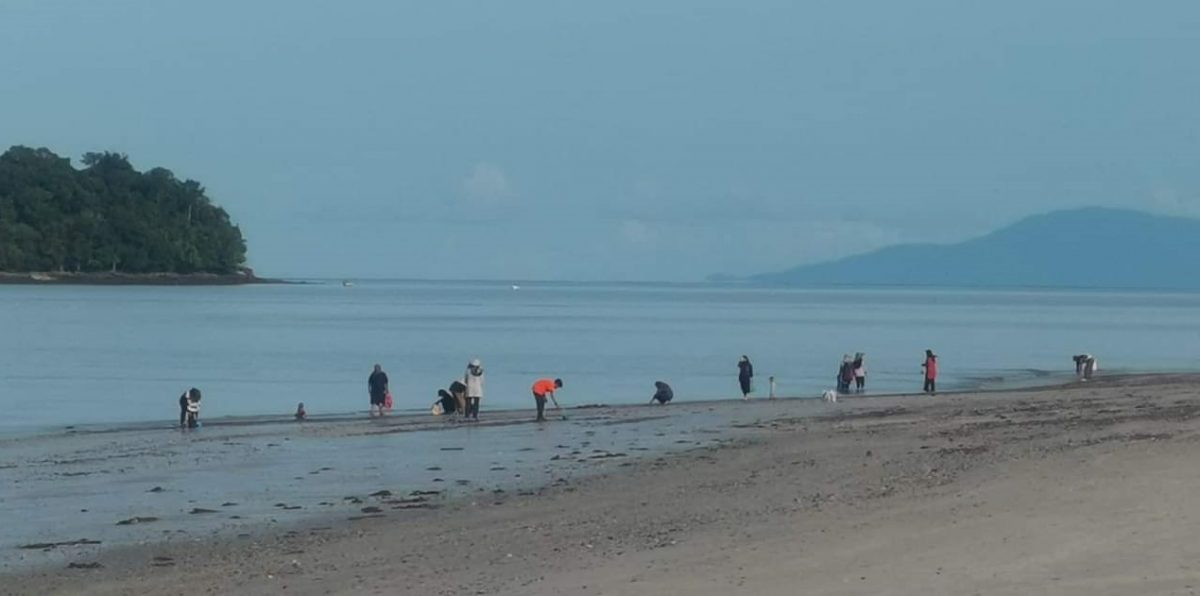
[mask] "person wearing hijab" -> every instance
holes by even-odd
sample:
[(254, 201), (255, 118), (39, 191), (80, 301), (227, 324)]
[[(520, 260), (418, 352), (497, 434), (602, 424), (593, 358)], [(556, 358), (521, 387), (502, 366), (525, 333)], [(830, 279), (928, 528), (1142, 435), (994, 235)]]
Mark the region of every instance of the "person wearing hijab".
[(466, 387), (466, 410), (464, 414), (465, 418), (476, 421), (478, 421), (479, 405), (484, 393), (484, 371), (480, 359), (472, 359), (468, 365), (464, 377), (464, 383)]
[(932, 350), (926, 349), (926, 354), (925, 363), (921, 366), (924, 370), (924, 379), (925, 379), (923, 391), (930, 394), (936, 394), (936, 381), (938, 374), (938, 364), (937, 357)]
[(738, 378), (741, 391), (743, 395), (743, 400), (748, 400), (752, 390), (753, 366), (748, 356), (742, 355), (738, 363), (738, 367), (739, 373)]

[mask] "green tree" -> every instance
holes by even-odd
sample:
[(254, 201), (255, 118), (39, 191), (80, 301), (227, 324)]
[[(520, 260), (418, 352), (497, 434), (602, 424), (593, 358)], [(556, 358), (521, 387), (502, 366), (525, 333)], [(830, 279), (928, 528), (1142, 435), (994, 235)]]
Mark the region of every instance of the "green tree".
[(125, 155), (111, 152), (91, 152), (83, 155), (81, 170), (49, 150), (15, 146), (0, 156), (0, 272), (55, 271), (149, 273), (153, 272), (234, 274), (244, 266), (246, 247), (240, 229), (231, 222), (227, 213), (210, 201), (199, 182), (178, 180), (171, 171), (160, 167), (138, 173)]

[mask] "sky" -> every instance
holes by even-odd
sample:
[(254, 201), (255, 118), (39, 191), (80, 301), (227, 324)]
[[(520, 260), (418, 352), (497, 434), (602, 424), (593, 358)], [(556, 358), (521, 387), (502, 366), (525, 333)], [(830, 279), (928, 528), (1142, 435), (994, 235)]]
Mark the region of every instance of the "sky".
[(87, 150), (124, 152), (139, 169), (161, 166), (204, 184), (211, 198), (229, 211), (248, 239), (250, 264), (261, 274), (290, 277), (698, 281), (713, 273), (752, 274), (825, 260), (901, 242), (952, 242), (976, 236), (1031, 214), (1092, 204), (1200, 217), (1200, 68), (1200, 3), (1085, 0), (990, 2), (611, 0), (590, 3), (560, 1), (230, 0), (0, 0), (0, 144), (45, 147), (76, 160)]

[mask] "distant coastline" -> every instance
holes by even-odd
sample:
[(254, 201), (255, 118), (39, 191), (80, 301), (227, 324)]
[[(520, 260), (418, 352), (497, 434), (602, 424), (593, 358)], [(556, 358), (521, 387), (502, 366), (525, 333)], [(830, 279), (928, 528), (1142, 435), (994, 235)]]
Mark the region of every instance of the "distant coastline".
[(217, 286), (263, 284), (287, 284), (285, 280), (258, 277), (250, 269), (239, 273), (227, 274), (199, 273), (184, 274), (170, 273), (141, 273), (137, 274), (116, 272), (0, 272), (0, 285), (95, 285), (128, 286)]

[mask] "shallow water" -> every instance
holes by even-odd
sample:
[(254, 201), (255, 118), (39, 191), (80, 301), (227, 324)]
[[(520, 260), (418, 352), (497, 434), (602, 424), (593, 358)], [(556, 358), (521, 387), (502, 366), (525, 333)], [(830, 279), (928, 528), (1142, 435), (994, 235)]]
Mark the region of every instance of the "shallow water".
[(483, 410), (532, 406), (528, 386), (541, 375), (565, 379), (564, 403), (635, 403), (649, 400), (655, 379), (669, 381), (682, 401), (736, 396), (736, 359), (747, 353), (755, 362), (757, 395), (766, 395), (768, 375), (776, 376), (780, 395), (814, 396), (831, 386), (842, 353), (866, 351), (871, 391), (919, 390), (923, 349), (932, 348), (940, 354), (943, 388), (964, 388), (1070, 375), (1072, 353), (1097, 353), (1103, 370), (1193, 370), (1200, 347), (1200, 295), (1047, 291), (887, 290), (792, 290), (694, 286), (523, 283), (519, 291), (495, 282), (360, 282), (348, 288), (338, 283), (233, 287), (0, 287), (0, 433), (20, 433), (68, 425), (176, 420), (178, 394), (191, 385), (204, 390), (204, 416), (287, 415), (302, 401), (313, 415), (366, 410), (366, 377), (372, 363), (381, 362), (390, 375), (398, 409), (427, 408), (438, 389), (460, 374), (468, 358), (482, 357), (488, 374)]
[[(659, 406), (571, 410), (564, 421), (557, 412), (548, 423), (534, 424), (524, 412), (499, 414), (480, 424), (458, 424), (421, 415), (375, 420), (209, 425), (200, 430), (144, 429), (92, 432), (67, 431), (0, 440), (0, 513), (7, 522), (0, 540), (0, 571), (32, 565), (64, 565), (115, 546), (160, 541), (181, 541), (300, 528), (306, 522), (343, 523), (366, 514), (400, 518), (415, 514), (407, 507), (441, 507), (453, 502), (494, 501), (514, 492), (565, 483), (641, 459), (689, 449), (713, 447), (731, 438), (755, 433), (745, 426), (786, 413), (798, 416), (828, 410), (830, 405), (811, 400)], [(82, 539), (100, 544), (49, 548), (22, 548), (31, 544), (56, 543)], [(421, 503), (403, 503), (415, 491), (429, 492)]]

